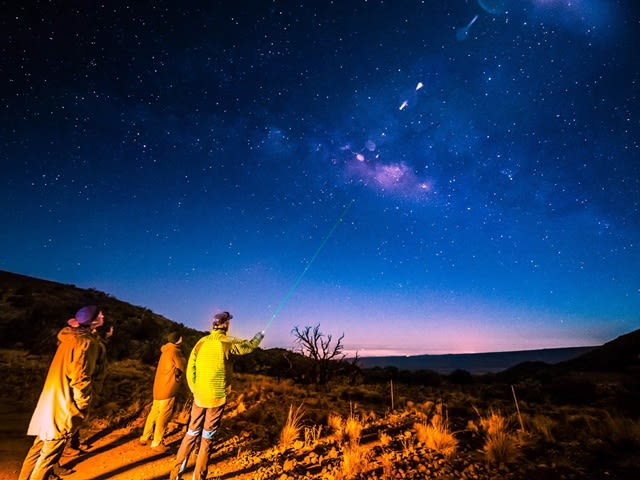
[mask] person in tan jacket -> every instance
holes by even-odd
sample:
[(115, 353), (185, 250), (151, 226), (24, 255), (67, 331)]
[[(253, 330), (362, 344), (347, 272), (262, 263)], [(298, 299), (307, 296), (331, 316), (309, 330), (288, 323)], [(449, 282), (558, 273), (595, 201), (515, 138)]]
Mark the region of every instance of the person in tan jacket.
[(87, 415), (91, 404), (95, 396), (95, 376), (104, 369), (101, 364), (103, 360), (101, 347), (91, 331), (103, 325), (105, 318), (96, 305), (90, 305), (81, 308), (62, 330), (58, 334), (59, 345), (50, 366), (42, 391), (28, 427), (27, 434), (36, 436), (33, 444), (26, 456), (19, 475), (19, 480), (46, 480), (53, 476), (53, 469), (60, 459), (67, 441), (79, 427)]
[(153, 388), (153, 401), (151, 409), (147, 417), (140, 441), (144, 445), (152, 438), (151, 448), (158, 450), (165, 450), (163, 440), (169, 420), (173, 411), (176, 395), (186, 367), (186, 361), (180, 350), (182, 338), (179, 334), (173, 332), (168, 335), (168, 342), (161, 347), (161, 354), (156, 371)]

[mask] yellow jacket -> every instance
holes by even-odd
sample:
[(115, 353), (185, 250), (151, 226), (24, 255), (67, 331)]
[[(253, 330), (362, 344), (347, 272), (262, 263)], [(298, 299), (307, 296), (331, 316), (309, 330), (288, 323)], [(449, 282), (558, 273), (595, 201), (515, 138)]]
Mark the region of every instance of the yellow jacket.
[(59, 345), (50, 366), (42, 391), (28, 427), (27, 435), (37, 435), (44, 441), (66, 437), (75, 432), (85, 417), (94, 396), (94, 375), (103, 370), (101, 348), (97, 339), (85, 328), (64, 327), (58, 334)]
[(259, 332), (250, 340), (245, 340), (229, 337), (222, 331), (214, 329), (209, 335), (200, 339), (196, 344), (190, 354), (187, 367), (187, 382), (194, 396), (194, 403), (203, 408), (211, 408), (223, 405), (226, 401), (226, 393), (227, 377), (226, 372), (229, 355), (242, 355), (250, 353), (258, 347), (263, 337)]

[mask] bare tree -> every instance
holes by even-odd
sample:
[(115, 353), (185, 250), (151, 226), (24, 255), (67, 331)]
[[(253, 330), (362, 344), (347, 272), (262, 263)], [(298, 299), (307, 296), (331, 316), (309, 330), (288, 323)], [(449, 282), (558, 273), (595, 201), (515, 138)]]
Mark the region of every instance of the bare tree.
[(342, 341), (344, 337), (344, 332), (334, 343), (332, 334), (325, 335), (320, 330), (319, 324), (314, 327), (308, 326), (301, 329), (297, 326), (291, 331), (299, 348), (301, 354), (314, 360), (315, 370), (315, 381), (319, 384), (324, 384), (329, 380), (331, 372), (331, 360), (343, 360), (344, 358)]

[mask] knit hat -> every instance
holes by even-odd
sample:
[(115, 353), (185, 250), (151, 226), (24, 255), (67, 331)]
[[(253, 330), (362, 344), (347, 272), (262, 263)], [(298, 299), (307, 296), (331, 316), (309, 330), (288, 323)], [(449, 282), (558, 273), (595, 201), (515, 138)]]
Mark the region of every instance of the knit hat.
[(214, 316), (212, 326), (215, 329), (226, 329), (228, 326), (229, 320), (233, 319), (233, 315), (226, 311), (218, 313)]
[(170, 332), (167, 336), (167, 341), (174, 344), (178, 344), (182, 338), (180, 334), (176, 332)]
[(75, 317), (68, 322), (70, 325), (75, 324), (75, 326), (90, 326), (96, 319), (100, 311), (96, 305), (89, 305), (81, 308), (76, 312)]

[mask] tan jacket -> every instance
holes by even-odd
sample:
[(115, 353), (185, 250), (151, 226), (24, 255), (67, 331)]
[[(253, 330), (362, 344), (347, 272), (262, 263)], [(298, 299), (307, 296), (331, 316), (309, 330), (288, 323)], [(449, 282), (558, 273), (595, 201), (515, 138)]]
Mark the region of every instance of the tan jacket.
[(97, 340), (88, 329), (81, 328), (65, 327), (58, 334), (59, 345), (50, 366), (42, 391), (28, 427), (27, 435), (37, 435), (43, 440), (50, 440), (66, 437), (75, 432), (83, 420), (94, 397), (94, 387), (93, 383), (94, 375), (102, 369), (101, 360), (101, 348)]
[(161, 354), (156, 371), (153, 388), (153, 396), (154, 400), (165, 400), (176, 396), (178, 389), (186, 367), (186, 361), (180, 350), (179, 346), (173, 343), (167, 343), (161, 347)]

